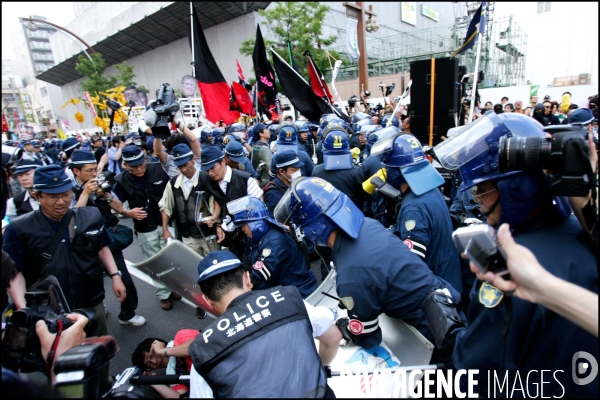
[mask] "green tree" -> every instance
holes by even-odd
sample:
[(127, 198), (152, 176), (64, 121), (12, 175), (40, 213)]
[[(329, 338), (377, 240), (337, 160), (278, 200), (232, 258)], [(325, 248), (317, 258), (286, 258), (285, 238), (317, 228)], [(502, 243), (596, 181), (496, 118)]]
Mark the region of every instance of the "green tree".
[[(323, 73), (331, 67), (324, 48), (331, 45), (336, 41), (337, 37), (333, 35), (324, 38), (322, 31), (322, 23), (330, 8), (317, 2), (277, 2), (275, 7), (269, 10), (259, 10), (259, 14), (266, 18), (266, 25), (274, 36), (274, 40), (269, 39), (263, 28), (263, 36), (267, 50), (272, 46), (279, 55), (289, 63), (290, 61), (289, 52), (290, 48), (299, 73), (308, 78), (306, 58), (304, 54), (306, 50), (310, 52), (316, 64)], [(241, 53), (248, 56), (253, 53), (255, 38), (251, 38), (243, 42), (240, 49)], [(336, 52), (330, 51), (331, 55), (338, 59), (342, 57)]]
[[(133, 72), (134, 67), (126, 62), (113, 65), (117, 71), (117, 75), (105, 75), (105, 70), (107, 66), (103, 56), (99, 53), (91, 53), (92, 61), (83, 56), (79, 56), (79, 60), (75, 67), (79, 74), (88, 78), (80, 82), (80, 88), (82, 92), (86, 91), (93, 96), (99, 92), (104, 92), (108, 89), (120, 86), (128, 86), (132, 85), (136, 86), (136, 82), (134, 81), (135, 75)], [(137, 86), (138, 90), (142, 90), (147, 93), (149, 92), (144, 86)]]

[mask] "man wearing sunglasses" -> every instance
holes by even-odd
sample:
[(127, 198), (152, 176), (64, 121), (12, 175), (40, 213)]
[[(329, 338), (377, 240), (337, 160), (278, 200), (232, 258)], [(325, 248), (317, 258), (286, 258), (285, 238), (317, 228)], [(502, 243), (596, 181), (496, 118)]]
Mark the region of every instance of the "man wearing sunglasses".
[(549, 100), (545, 100), (543, 104), (545, 113), (545, 117), (548, 121), (549, 126), (550, 125), (560, 125), (560, 121), (558, 117), (557, 116), (553, 114), (553, 105)]

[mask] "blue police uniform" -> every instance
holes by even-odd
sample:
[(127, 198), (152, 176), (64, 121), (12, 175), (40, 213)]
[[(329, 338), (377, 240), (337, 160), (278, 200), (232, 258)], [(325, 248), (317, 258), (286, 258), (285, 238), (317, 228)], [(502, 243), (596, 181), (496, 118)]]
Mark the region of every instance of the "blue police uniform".
[[(518, 373), (522, 381), (522, 387), (529, 392), (515, 392), (517, 396), (539, 393), (542, 384), (544, 396), (553, 397), (598, 397), (598, 377), (586, 385), (575, 385), (571, 373), (575, 374), (575, 354), (583, 350), (598, 359), (598, 342), (597, 338), (546, 308), (505, 294), (481, 281), (477, 281), (473, 288), (468, 316), (469, 328), (459, 333), (457, 337), (453, 357), (454, 366), (458, 369), (479, 369), (479, 395), (486, 395), (488, 383), (491, 388), (492, 382), (488, 382), (488, 371), (508, 371), (508, 387), (512, 388)], [(597, 259), (590, 245), (584, 238), (581, 227), (574, 217), (564, 218), (556, 213), (552, 215), (544, 212), (526, 221), (526, 232), (514, 232), (515, 241), (531, 250), (541, 264), (553, 275), (597, 293), (598, 289)], [(549, 371), (543, 376), (539, 375), (542, 370)], [(521, 387), (521, 382), (517, 381), (517, 387)], [(509, 396), (505, 391), (501, 396)]]
[(391, 317), (402, 319), (413, 326), (431, 340), (431, 335), (427, 321), (421, 309), (424, 300), (431, 291), (437, 288), (448, 288), (454, 300), (458, 303), (460, 295), (444, 280), (434, 275), (420, 259), (403, 246), (397, 237), (383, 227), (376, 221), (365, 217), (357, 239), (353, 239), (343, 232), (339, 230), (332, 251), (333, 260), (337, 270), (337, 282), (336, 287), (339, 298), (352, 297), (354, 301), (354, 308), (348, 313), (355, 315), (360, 324), (355, 323), (359, 328), (352, 329), (352, 316), (349, 326), (357, 344), (365, 348), (371, 348), (381, 343), (382, 335), (378, 322), (378, 316), (383, 313)]
[(408, 247), (410, 251), (418, 255), (426, 263), (433, 273), (451, 284), (458, 292), (462, 292), (462, 283), (460, 257), (454, 245), (451, 237), (453, 228), (446, 204), (440, 191), (436, 188), (417, 197), (409, 188), (403, 194), (403, 200), (398, 215), (395, 232), (404, 242)]
[(275, 208), (283, 196), (283, 194), (287, 191), (288, 187), (277, 175), (263, 190), (264, 193), (263, 198), (269, 214), (273, 219), (274, 213)]
[(258, 179), (259, 177), (250, 160), (246, 157), (244, 157), (242, 161), (239, 163), (242, 164), (244, 167), (244, 171), (250, 174), (251, 174), (251, 176)]
[(363, 173), (360, 167), (353, 165), (348, 169), (330, 170), (325, 170), (325, 164), (321, 164), (316, 166), (313, 172), (313, 176), (319, 177), (331, 183), (335, 187), (347, 195), (359, 209), (363, 209), (363, 204), (366, 194), (362, 187), (363, 178)]
[(252, 267), (253, 283), (255, 279), (260, 283), (256, 289), (259, 290), (271, 288), (278, 285), (290, 286), (297, 286), (302, 298), (306, 298), (317, 289), (316, 277), (306, 264), (305, 259), (295, 241), (281, 229), (271, 226), (267, 233), (254, 245), (249, 246), (249, 257)]

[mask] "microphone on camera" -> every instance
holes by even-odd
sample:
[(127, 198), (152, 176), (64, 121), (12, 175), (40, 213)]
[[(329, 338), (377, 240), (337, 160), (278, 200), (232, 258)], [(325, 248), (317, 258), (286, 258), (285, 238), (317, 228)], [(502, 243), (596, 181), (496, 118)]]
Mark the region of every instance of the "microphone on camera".
[(154, 110), (150, 108), (145, 112), (144, 117), (144, 121), (146, 125), (151, 129), (154, 125), (157, 119), (157, 115), (155, 111)]

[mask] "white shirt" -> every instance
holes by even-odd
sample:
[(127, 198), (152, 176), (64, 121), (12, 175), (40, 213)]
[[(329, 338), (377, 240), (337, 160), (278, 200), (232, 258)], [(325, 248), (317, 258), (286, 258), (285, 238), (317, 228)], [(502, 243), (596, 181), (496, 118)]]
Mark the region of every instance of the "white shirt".
[[(325, 333), (333, 324), (335, 320), (334, 312), (329, 308), (321, 306), (314, 307), (305, 301), (304, 302), (313, 330), (313, 337), (318, 337)], [(209, 398), (213, 397), (213, 391), (205, 380), (195, 369), (193, 364), (190, 371), (190, 398)]]
[[(6, 216), (10, 218), (17, 217), (17, 211), (16, 207), (14, 203), (14, 198), (7, 199), (6, 210)], [(28, 201), (33, 211), (39, 209), (39, 202), (30, 196), (29, 190), (25, 189), (26, 193), (23, 202)]]
[(199, 169), (196, 169), (195, 174), (191, 177), (193, 178), (187, 179), (184, 175), (183, 178), (183, 184), (184, 184), (182, 188), (185, 196), (187, 197), (189, 194), (194, 185), (194, 183), (199, 174)]
[[(254, 178), (250, 177), (247, 182), (247, 195), (254, 197), (259, 198), (263, 196), (263, 192)], [(227, 188), (228, 184), (231, 180), (232, 174), (232, 169), (228, 166), (226, 166), (226, 172), (224, 178), (219, 182), (219, 186), (224, 194), (228, 193), (227, 192)]]

